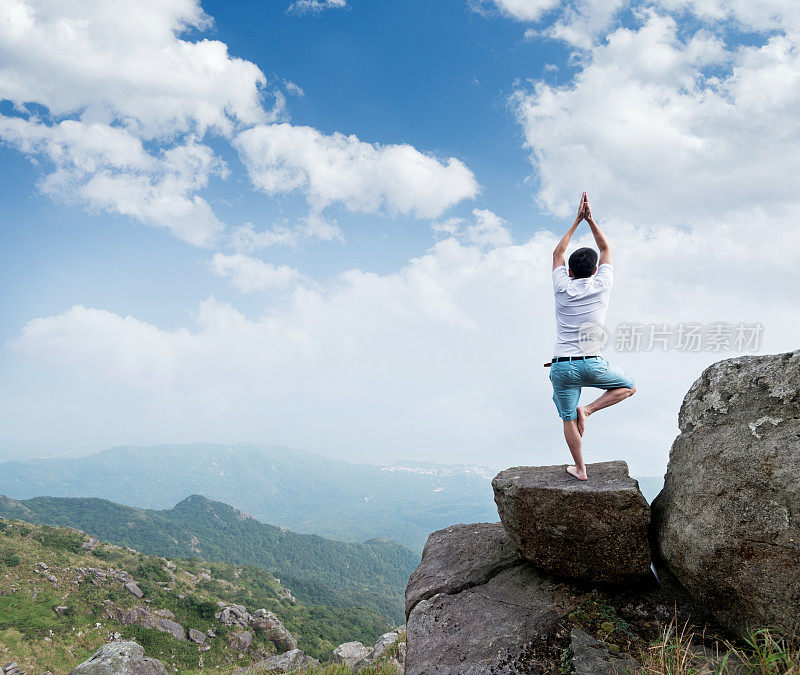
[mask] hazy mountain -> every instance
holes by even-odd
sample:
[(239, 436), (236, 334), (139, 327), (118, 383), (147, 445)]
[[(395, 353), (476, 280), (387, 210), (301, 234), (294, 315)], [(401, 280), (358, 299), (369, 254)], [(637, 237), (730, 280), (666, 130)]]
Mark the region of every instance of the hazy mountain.
[(262, 521), (304, 533), (313, 533), (346, 541), (359, 541), (380, 536), (420, 550), (430, 532), (458, 522), (497, 521), (497, 515), (490, 483), (491, 473), (479, 467), (402, 462), (389, 466), (351, 463), (275, 446), (193, 444), (181, 446), (118, 447), (85, 457), (38, 459), (0, 463), (0, 492), (19, 499), (41, 496), (98, 497), (143, 508), (166, 509), (190, 494), (201, 494), (244, 510)]
[(368, 607), (398, 624), (403, 620), (403, 594), (409, 576), (420, 560), (416, 552), (386, 540), (373, 539), (363, 543), (348, 543), (326, 539), (317, 535), (301, 534), (263, 523), (226, 504), (215, 502), (198, 495), (191, 495), (171, 509), (158, 511), (139, 509), (96, 498), (67, 498), (39, 497), (27, 500), (16, 500), (0, 496), (0, 516), (57, 526), (72, 526), (98, 538), (119, 545), (127, 545), (146, 553), (175, 557), (199, 557), (207, 560), (258, 566), (277, 576), (304, 603), (336, 607)]

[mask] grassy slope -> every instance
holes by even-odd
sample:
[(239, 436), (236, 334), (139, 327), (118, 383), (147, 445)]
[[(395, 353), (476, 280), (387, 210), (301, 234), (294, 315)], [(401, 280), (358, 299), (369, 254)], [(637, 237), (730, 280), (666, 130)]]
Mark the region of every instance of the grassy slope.
[[(164, 559), (106, 544), (89, 553), (79, 547), (87, 537), (78, 531), (0, 519), (0, 655), (1, 665), (16, 659), (27, 673), (67, 673), (117, 632), (144, 645), (146, 652), (183, 672), (195, 672), (202, 657), (205, 668), (248, 663), (251, 657), (239, 657), (224, 637), (229, 630), (213, 617), (218, 601), (241, 603), (250, 611), (263, 607), (274, 612), (299, 639), (300, 648), (317, 658), (326, 659), (335, 645), (355, 639), (370, 644), (390, 627), (380, 616), (366, 609), (334, 610), (330, 608), (306, 605), (283, 597), (285, 590), (273, 576), (258, 568), (193, 560), (175, 560), (177, 581), (171, 589)], [(88, 580), (75, 584), (75, 566), (128, 570), (137, 582), (152, 609), (170, 609), (185, 628), (214, 629), (218, 636), (208, 639), (213, 649), (201, 654), (193, 643), (181, 642), (164, 633), (135, 626), (123, 626), (103, 616), (103, 600), (110, 599), (122, 607), (140, 603), (115, 580), (95, 586)], [(37, 562), (44, 562), (59, 581), (56, 586), (34, 570)], [(274, 647), (256, 631), (255, 646), (274, 653)], [(192, 580), (203, 572), (210, 573), (212, 580)], [(54, 613), (55, 606), (67, 606), (64, 616)]]
[(127, 545), (150, 554), (187, 557), (258, 566), (276, 575), (304, 602), (342, 608), (362, 606), (376, 611), (395, 624), (403, 621), (403, 593), (409, 576), (418, 563), (418, 554), (386, 540), (372, 540), (361, 544), (333, 541), (314, 535), (302, 535), (262, 523), (227, 505), (194, 494), (170, 510), (158, 511), (142, 510), (99, 499), (42, 497), (19, 501), (0, 496), (0, 515), (45, 524), (75, 527), (101, 539), (120, 545)]

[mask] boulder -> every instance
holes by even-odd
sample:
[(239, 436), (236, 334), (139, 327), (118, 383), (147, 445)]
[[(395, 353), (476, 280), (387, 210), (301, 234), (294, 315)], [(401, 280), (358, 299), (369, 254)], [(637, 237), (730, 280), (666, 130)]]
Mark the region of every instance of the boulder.
[(124, 588), (136, 597), (141, 599), (143, 596), (143, 592), (138, 586), (135, 581), (130, 581), (124, 584)]
[(740, 357), (719, 362), (707, 368), (687, 392), (679, 414), (680, 433), (672, 447), (663, 490), (654, 501), (652, 535), (658, 554), (691, 594), (710, 609), (723, 626), (742, 636), (751, 628), (771, 627), (785, 633), (797, 630), (800, 619), (800, 385), (800, 351), (778, 355)]
[(366, 657), (371, 651), (360, 642), (353, 641), (341, 644), (332, 651), (329, 661), (335, 664), (344, 664), (352, 668), (358, 662)]
[(429, 537), (423, 551), (420, 564), (411, 575), (405, 591), (405, 609), (407, 619), (413, 606), (420, 601), (439, 593), (453, 594), (470, 585), (482, 584), (502, 570), (521, 563), (520, 556), (510, 541), (500, 523), (457, 524), (433, 533)]
[[(397, 642), (406, 637), (406, 627), (402, 626), (380, 636), (372, 649), (365, 648), (367, 653), (359, 660), (355, 664), (353, 668), (355, 672), (359, 672), (363, 669), (382, 661), (385, 663), (392, 659), (398, 661), (398, 665), (404, 664), (405, 650), (400, 648)], [(386, 656), (395, 645), (398, 645), (397, 654), (390, 659)]]
[(412, 575), (406, 590), (407, 636), (405, 666), (407, 675), (431, 674), (474, 675), (485, 673), (535, 673), (544, 671), (539, 661), (547, 636), (575, 605), (574, 597), (564, 586), (544, 576), (515, 552), (500, 522), (453, 526), (431, 534), (425, 547), (420, 565)]
[(522, 555), (540, 568), (557, 575), (592, 583), (619, 583), (631, 580), (651, 578), (648, 535), (650, 509), (635, 480), (629, 477), (627, 464), (621, 460), (587, 465), (588, 481), (578, 481), (566, 472), (563, 465), (539, 467), (513, 467), (499, 473), (492, 481), (494, 495), (501, 521), (510, 539)]
[(88, 659), (71, 671), (71, 675), (167, 675), (167, 670), (163, 664), (156, 659), (144, 656), (144, 649), (135, 642), (112, 642), (101, 647)]
[(571, 642), (570, 646), (573, 656), (572, 663), (574, 675), (626, 675), (641, 672), (641, 667), (635, 659), (629, 657), (622, 658), (612, 655), (601, 643), (580, 629), (572, 629), (571, 634)]
[(254, 617), (248, 612), (244, 606), (235, 604), (227, 605), (224, 603), (220, 603), (223, 609), (214, 616), (227, 626), (231, 626), (238, 625), (245, 628), (249, 626)]
[(287, 673), (297, 672), (303, 668), (319, 666), (319, 661), (307, 655), (301, 649), (294, 649), (279, 655), (274, 655), (245, 668), (239, 668), (233, 671), (233, 675), (248, 675), (252, 673), (270, 673), (274, 672)]
[(129, 625), (134, 624), (168, 633), (178, 640), (185, 641), (185, 630), (183, 626), (175, 621), (172, 612), (168, 610), (155, 610), (139, 605), (129, 608), (118, 607), (112, 604), (106, 606), (105, 611), (106, 616), (117, 621), (123, 625)]
[(243, 652), (248, 650), (252, 644), (254, 635), (251, 631), (238, 631), (233, 633), (229, 633), (226, 637), (231, 647), (237, 651)]
[(252, 614), (251, 627), (256, 630), (263, 632), (267, 638), (276, 646), (279, 652), (289, 651), (297, 648), (297, 640), (292, 634), (282, 623), (275, 614), (265, 609), (258, 609)]
[(206, 639), (206, 634), (194, 628), (189, 628), (188, 633), (189, 639), (197, 644), (201, 644), (205, 643)]

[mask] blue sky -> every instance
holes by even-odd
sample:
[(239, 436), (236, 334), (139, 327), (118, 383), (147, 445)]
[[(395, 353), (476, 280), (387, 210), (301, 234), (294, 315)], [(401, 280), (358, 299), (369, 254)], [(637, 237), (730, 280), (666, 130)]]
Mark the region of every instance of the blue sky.
[[(8, 0), (0, 9), (0, 197), (5, 207), (0, 235), (0, 435), (6, 447), (35, 440), (63, 448), (174, 441), (274, 441), (350, 459), (381, 461), (403, 458), (490, 464), (543, 463), (565, 460), (542, 363), (554, 338), (549, 280), (550, 252), (585, 188), (614, 245), (617, 280), (609, 323), (756, 322), (764, 324), (763, 352), (797, 348), (791, 331), (800, 324), (791, 289), (797, 247), (797, 158), (788, 150), (797, 128), (799, 13), (778, 0), (764, 0), (756, 7), (733, 0), (626, 2), (619, 0), (339, 1), (306, 13), (284, 1), (229, 3), (182, 0), (144, 4), (135, 17), (124, 4), (42, 5), (34, 0)], [(597, 424), (592, 458), (625, 457), (640, 474), (663, 471), (681, 397), (703, 366), (734, 352), (613, 354), (609, 355), (637, 375), (642, 394)]]

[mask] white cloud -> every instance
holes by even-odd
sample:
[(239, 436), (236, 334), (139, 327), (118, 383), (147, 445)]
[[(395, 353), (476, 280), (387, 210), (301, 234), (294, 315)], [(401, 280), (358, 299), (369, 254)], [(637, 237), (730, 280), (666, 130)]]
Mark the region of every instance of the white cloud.
[[(728, 48), (721, 38), (701, 29), (686, 39), (679, 37), (677, 24), (673, 18), (649, 11), (637, 29), (618, 29), (591, 50), (587, 63), (570, 84), (560, 87), (537, 81), (532, 91), (519, 90), (513, 99), (537, 173), (539, 202), (549, 211), (562, 216), (572, 212), (575, 193), (588, 189), (603, 212), (627, 219), (645, 218), (667, 223), (702, 226), (702, 218), (758, 207), (797, 204), (800, 187), (800, 173), (792, 142), (800, 131), (800, 56), (793, 42), (785, 35), (771, 35), (761, 44)], [(707, 75), (710, 70), (728, 75)]]
[(191, 130), (202, 133), (208, 127), (229, 135), (236, 123), (253, 124), (266, 120), (259, 93), (266, 80), (257, 66), (245, 60), (229, 57), (225, 43), (206, 39), (191, 41), (178, 37), (188, 29), (207, 29), (212, 23), (196, 0), (143, 0), (134, 4), (117, 0), (89, 0), (77, 3), (66, 0), (3, 0), (0, 5), (0, 97), (21, 106), (34, 101), (56, 115), (81, 114), (83, 120), (95, 122), (118, 120), (136, 134), (149, 139)]
[(452, 157), (443, 161), (423, 153), (408, 145), (381, 145), (364, 142), (353, 135), (348, 136), (338, 133), (325, 135), (313, 128), (283, 124), (258, 126), (244, 131), (237, 136), (235, 144), (255, 186), (272, 195), (297, 191), (304, 192), (313, 210), (318, 211), (339, 202), (352, 212), (372, 213), (387, 212), (435, 219), (449, 208), (462, 200), (474, 198), (480, 189), (475, 177), (463, 163)]
[(67, 201), (76, 200), (90, 208), (127, 215), (150, 225), (167, 228), (178, 238), (198, 246), (206, 246), (214, 243), (223, 226), (206, 201), (197, 195), (197, 191), (205, 186), (212, 175), (225, 175), (225, 166), (206, 146), (189, 141), (183, 145), (174, 145), (155, 156), (145, 151), (141, 140), (124, 129), (97, 123), (90, 124), (70, 119), (50, 125), (31, 120), (0, 116), (0, 138), (27, 154), (46, 158), (54, 169), (41, 180), (40, 187), (44, 193)]
[[(117, 1), (93, 0), (77, 3), (66, 0), (1, 0), (0, 11), (0, 99), (14, 103), (16, 116), (0, 117), (0, 138), (35, 159), (44, 158), (54, 169), (39, 182), (42, 191), (61, 200), (78, 202), (88, 208), (127, 215), (147, 224), (169, 229), (176, 236), (195, 245), (212, 245), (223, 226), (206, 200), (198, 194), (213, 175), (225, 175), (224, 164), (199, 140), (208, 131), (228, 136), (242, 125), (272, 121), (282, 116), (285, 103), (284, 95), (276, 91), (274, 109), (265, 112), (261, 101), (266, 78), (253, 63), (228, 56), (226, 44), (208, 39), (188, 40), (179, 37), (188, 30), (209, 28), (212, 22), (196, 0), (146, 0), (134, 4)], [(38, 116), (28, 112), (31, 103), (44, 107), (48, 114)], [(142, 141), (154, 141), (155, 149), (146, 151)]]
[(472, 213), (474, 218), (474, 223), (468, 224), (461, 218), (452, 218), (432, 223), (432, 229), (437, 233), (459, 238), (464, 242), (482, 247), (494, 247), (507, 246), (512, 243), (512, 238), (507, 226), (506, 221), (489, 210), (474, 209)]
[(315, 213), (310, 213), (291, 225), (282, 224), (260, 232), (256, 231), (251, 222), (233, 230), (231, 237), (231, 242), (234, 248), (241, 251), (253, 251), (276, 245), (287, 246), (297, 246), (304, 242), (315, 241), (344, 241), (343, 234), (335, 221)]
[[(329, 283), (311, 288), (292, 283), (293, 273), (285, 271), (287, 292), (276, 307), (249, 315), (211, 298), (201, 304), (194, 324), (177, 330), (160, 328), (133, 318), (81, 307), (29, 323), (14, 346), (50, 370), (79, 374), (92, 390), (107, 391), (111, 381), (126, 409), (103, 412), (104, 421), (148, 416), (150, 428), (168, 430), (170, 437), (276, 439), (298, 446), (331, 450), (330, 439), (353, 456), (429, 456), (456, 461), (552, 463), (566, 460), (546, 372), (540, 364), (551, 355), (553, 332), (550, 257), (557, 235), (541, 231), (523, 244), (479, 247), (448, 237), (395, 273), (377, 274), (351, 269)], [(671, 227), (640, 228), (613, 221), (607, 225), (614, 250), (617, 283), (612, 298), (609, 327), (621, 322), (763, 321), (768, 351), (796, 347), (792, 333), (781, 328), (800, 323), (800, 310), (792, 301), (767, 303), (763, 299), (776, 287), (793, 284), (796, 261), (776, 268), (768, 256), (772, 241), (750, 250), (736, 240), (758, 214), (747, 213), (734, 223), (716, 219), (701, 236)], [(704, 365), (731, 354), (663, 352), (619, 355), (609, 348), (608, 355), (635, 375), (641, 388), (636, 398), (592, 422), (603, 431), (585, 439), (591, 460), (627, 456), (635, 472), (653, 475), (662, 469), (675, 427), (675, 416), (682, 396)], [(277, 275), (241, 255), (217, 258), (226, 276), (240, 275), (243, 291)], [(776, 243), (783, 250), (800, 243), (795, 233)], [(583, 229), (574, 247), (590, 243)]]
[(286, 265), (276, 266), (242, 254), (225, 255), (221, 253), (216, 253), (210, 263), (213, 271), (217, 276), (230, 278), (233, 285), (243, 293), (247, 293), (274, 288), (281, 289), (292, 287), (300, 280), (301, 276), (297, 270)]
[(473, 9), (481, 13), (485, 13), (487, 7), (492, 6), (498, 10), (504, 15), (517, 20), (524, 21), (538, 21), (545, 12), (556, 7), (561, 4), (562, 0), (470, 0), (470, 4)]
[(290, 5), (286, 12), (297, 14), (318, 14), (327, 9), (342, 9), (347, 7), (347, 0), (297, 0)]

